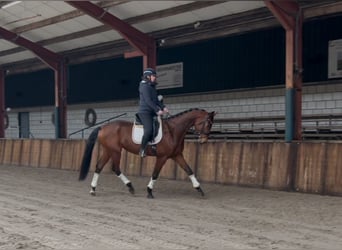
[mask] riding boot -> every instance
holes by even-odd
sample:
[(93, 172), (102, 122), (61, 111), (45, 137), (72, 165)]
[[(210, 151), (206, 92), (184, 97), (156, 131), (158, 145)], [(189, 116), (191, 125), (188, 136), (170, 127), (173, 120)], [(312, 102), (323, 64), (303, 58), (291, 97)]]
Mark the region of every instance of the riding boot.
[(145, 136), (143, 136), (141, 145), (139, 153), (140, 157), (144, 158), (146, 156), (146, 152), (145, 152), (148, 142), (148, 138), (147, 140)]

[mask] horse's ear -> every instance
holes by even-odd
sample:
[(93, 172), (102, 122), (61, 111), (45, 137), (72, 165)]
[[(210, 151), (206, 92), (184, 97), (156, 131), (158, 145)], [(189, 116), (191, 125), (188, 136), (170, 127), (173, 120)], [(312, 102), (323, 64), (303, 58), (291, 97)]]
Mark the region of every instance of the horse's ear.
[(210, 116), (214, 117), (217, 113), (216, 111), (212, 111), (210, 114)]

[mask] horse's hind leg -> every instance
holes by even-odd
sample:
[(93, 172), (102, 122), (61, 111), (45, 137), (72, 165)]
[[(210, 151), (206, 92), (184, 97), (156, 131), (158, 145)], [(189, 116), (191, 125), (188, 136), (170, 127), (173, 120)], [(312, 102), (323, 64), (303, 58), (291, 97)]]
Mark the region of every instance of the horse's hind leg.
[(114, 152), (112, 155), (112, 169), (113, 171), (122, 182), (127, 186), (130, 193), (132, 194), (136, 193), (135, 192), (134, 188), (130, 180), (121, 172), (120, 165), (121, 153), (119, 152)]
[(183, 155), (181, 154), (180, 154), (173, 158), (179, 165), (188, 175), (191, 181), (194, 188), (203, 196), (204, 196), (204, 193), (201, 187), (200, 188), (200, 184), (194, 174), (192, 170), (185, 160)]
[(96, 193), (95, 191), (98, 183), (98, 179), (101, 172), (105, 165), (108, 161), (110, 157), (109, 156), (106, 150), (103, 150), (103, 152), (98, 161), (96, 165), (95, 171), (92, 179), (91, 186), (90, 194), (92, 195), (96, 195)]

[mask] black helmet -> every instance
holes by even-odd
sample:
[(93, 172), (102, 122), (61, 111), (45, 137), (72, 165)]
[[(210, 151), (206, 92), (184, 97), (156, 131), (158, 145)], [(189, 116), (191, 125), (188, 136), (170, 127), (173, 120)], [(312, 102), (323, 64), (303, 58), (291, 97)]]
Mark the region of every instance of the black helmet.
[(152, 68), (148, 68), (144, 70), (143, 75), (144, 77), (153, 75), (157, 75), (156, 71)]

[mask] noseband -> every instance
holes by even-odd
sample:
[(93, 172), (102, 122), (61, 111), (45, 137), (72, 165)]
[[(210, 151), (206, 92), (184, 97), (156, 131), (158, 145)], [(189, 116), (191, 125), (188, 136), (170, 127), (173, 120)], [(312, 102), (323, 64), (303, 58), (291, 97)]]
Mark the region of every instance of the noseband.
[(194, 134), (201, 136), (202, 135), (208, 136), (210, 133), (210, 129), (208, 132), (204, 132), (206, 123), (208, 122), (208, 125), (211, 125), (213, 123), (210, 118), (208, 114), (205, 119), (203, 121), (199, 121), (201, 122), (195, 124), (195, 126), (198, 125), (202, 124), (201, 130), (200, 131), (194, 130)]

